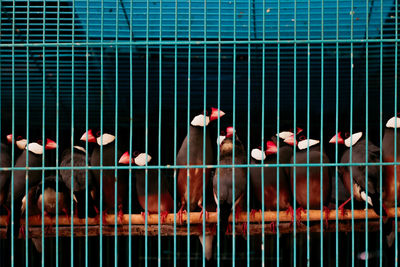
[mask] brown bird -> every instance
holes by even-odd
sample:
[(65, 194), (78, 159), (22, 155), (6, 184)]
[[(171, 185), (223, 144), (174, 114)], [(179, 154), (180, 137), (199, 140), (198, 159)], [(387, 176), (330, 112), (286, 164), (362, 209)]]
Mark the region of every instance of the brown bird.
[[(159, 197), (158, 190), (158, 170), (154, 169), (149, 169), (147, 176), (148, 189), (147, 196), (147, 209), (148, 213), (158, 213), (160, 210), (161, 223), (163, 223), (167, 215), (172, 211), (173, 207), (173, 199), (171, 195), (168, 190), (168, 183), (165, 176), (161, 172), (161, 184), (160, 207), (158, 207), (158, 201)], [(145, 210), (146, 192), (145, 188), (146, 184), (146, 180), (145, 169), (136, 169), (135, 172), (136, 184), (136, 188), (138, 200), (143, 210)], [(150, 162), (152, 158), (151, 156), (145, 153), (141, 153), (131, 158), (128, 152), (125, 152), (121, 157), (119, 161), (120, 164), (129, 164), (129, 160), (133, 164), (139, 166), (146, 166), (146, 161)], [(143, 212), (142, 215), (146, 215)]]
[[(177, 165), (187, 165), (187, 149), (189, 143), (189, 165), (205, 165), (214, 163), (214, 158), (208, 124), (222, 117), (225, 113), (212, 107), (207, 113), (207, 115), (201, 114), (195, 116), (191, 122), (190, 131), (190, 136), (186, 136), (181, 146), (177, 156)], [(178, 176), (177, 189), (180, 197), (181, 207), (178, 213), (181, 220), (183, 210), (187, 207), (188, 201), (190, 205), (190, 211), (195, 210), (198, 206), (203, 212), (203, 168), (191, 168), (189, 169), (179, 169)], [(210, 173), (211, 169), (207, 168), (205, 170), (205, 188), (210, 178)], [(203, 140), (204, 126), (206, 131), (206, 143), (203, 144)], [(205, 148), (205, 162), (203, 162), (203, 145)], [(188, 194), (187, 177), (189, 176), (190, 185)], [(188, 199), (188, 195), (191, 197)]]
[[(289, 172), (292, 191), (294, 194), (294, 168), (296, 171), (296, 201), (300, 206), (297, 211), (300, 218), (303, 207), (307, 207), (307, 195), (309, 195), (309, 209), (319, 209), (322, 201), (323, 205), (327, 206), (329, 202), (331, 193), (331, 177), (330, 170), (327, 166), (322, 168), (323, 183), (322, 187), (323, 195), (323, 199), (321, 200), (321, 167), (302, 167), (289, 168)], [(320, 163), (321, 152), (319, 142), (318, 140), (306, 139), (298, 142), (296, 154), (296, 164), (301, 163), (307, 163), (307, 147), (309, 147), (309, 163)], [(324, 163), (330, 163), (327, 155), (323, 152), (322, 158)], [(308, 173), (309, 187), (307, 192), (307, 169), (309, 169)], [(294, 158), (293, 156), (290, 163), (294, 163)]]

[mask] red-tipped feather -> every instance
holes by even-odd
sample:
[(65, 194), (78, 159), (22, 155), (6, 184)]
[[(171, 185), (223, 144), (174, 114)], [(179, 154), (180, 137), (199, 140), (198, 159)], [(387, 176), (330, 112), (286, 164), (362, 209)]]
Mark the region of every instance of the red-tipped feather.
[(339, 144), (344, 144), (344, 140), (341, 136), (341, 132), (338, 132), (337, 134), (330, 139), (329, 143), (335, 143), (337, 142)]
[(276, 154), (277, 152), (277, 147), (274, 142), (270, 141), (267, 141), (267, 144), (266, 155)]

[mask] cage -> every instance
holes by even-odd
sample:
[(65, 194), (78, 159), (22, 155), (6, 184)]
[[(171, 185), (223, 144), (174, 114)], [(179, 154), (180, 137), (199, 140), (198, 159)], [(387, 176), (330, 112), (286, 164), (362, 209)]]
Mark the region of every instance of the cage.
[(0, 266), (162, 266), (256, 265), (297, 266), (398, 266), (398, 237), (397, 176), (399, 168), (398, 113), (398, 13), (399, 2), (391, 0), (280, 0), (276, 1), (210, 0), (149, 0), (143, 1), (113, 0), (2, 0), (0, 18), (0, 103), (1, 107), (0, 234)]

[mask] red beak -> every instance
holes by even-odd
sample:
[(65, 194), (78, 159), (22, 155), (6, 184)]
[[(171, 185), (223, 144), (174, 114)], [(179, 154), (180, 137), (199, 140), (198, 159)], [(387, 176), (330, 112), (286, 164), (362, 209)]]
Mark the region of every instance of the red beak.
[(91, 129), (88, 130), (88, 131), (84, 133), (80, 139), (82, 141), (86, 142), (86, 139), (90, 144), (90, 142), (95, 143), (96, 143), (96, 139), (94, 135), (93, 134)]
[(271, 141), (267, 141), (267, 144), (266, 155), (276, 154), (277, 152), (277, 147), (275, 143)]
[(212, 112), (211, 110), (210, 121), (216, 120), (221, 117), (225, 115), (225, 113), (223, 111), (219, 110), (216, 108), (211, 108)]
[(7, 139), (8, 143), (12, 143), (13, 136), (11, 135), (13, 134), (9, 134), (8, 136), (7, 134)]
[[(119, 160), (119, 163), (122, 164), (129, 164), (129, 163), (131, 159), (129, 154), (128, 151), (124, 153)], [(133, 163), (133, 158), (132, 161)]]
[(45, 148), (46, 150), (55, 149), (57, 146), (57, 144), (52, 140), (48, 138), (47, 137)]
[(303, 129), (299, 127), (297, 127), (297, 134), (301, 133), (302, 131), (303, 133)]
[(294, 139), (294, 135), (292, 135), (290, 136), (285, 139), (284, 138), (284, 142), (288, 144), (293, 146), (297, 145), (297, 141)]
[(233, 127), (231, 126), (229, 127), (227, 127), (226, 130), (226, 138), (228, 138), (233, 137), (234, 131)]
[(338, 132), (337, 134), (330, 139), (329, 143), (333, 143), (344, 144), (344, 140), (341, 136), (341, 132)]

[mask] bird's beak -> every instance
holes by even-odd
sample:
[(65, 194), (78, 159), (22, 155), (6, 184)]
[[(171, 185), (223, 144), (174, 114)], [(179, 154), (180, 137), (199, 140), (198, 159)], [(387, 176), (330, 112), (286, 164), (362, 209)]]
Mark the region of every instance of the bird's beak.
[(268, 141), (267, 144), (266, 155), (276, 154), (277, 152), (277, 147), (275, 143), (271, 141)]
[(299, 127), (297, 127), (297, 134), (301, 134), (299, 133), (303, 132), (303, 129)]
[(7, 139), (8, 143), (12, 143), (13, 136), (14, 135), (10, 134), (8, 136), (7, 134)]
[(86, 142), (86, 140), (91, 143), (96, 143), (96, 139), (94, 135), (93, 134), (91, 129), (88, 130), (88, 131), (84, 133), (80, 139), (82, 141)]
[(210, 122), (211, 121), (216, 120), (225, 115), (226, 114), (222, 111), (216, 108), (211, 108)]
[(329, 143), (333, 143), (344, 144), (344, 140), (341, 136), (341, 132), (338, 132), (337, 134), (330, 139)]
[(128, 151), (124, 153), (119, 160), (119, 164), (129, 164), (129, 163), (131, 160), (130, 156), (128, 152)]
[(228, 138), (233, 137), (234, 133), (234, 130), (232, 126), (228, 127), (226, 129), (226, 137)]
[(55, 143), (53, 140), (52, 140), (48, 138), (47, 139), (45, 147), (45, 150), (56, 149), (57, 147), (56, 141)]

